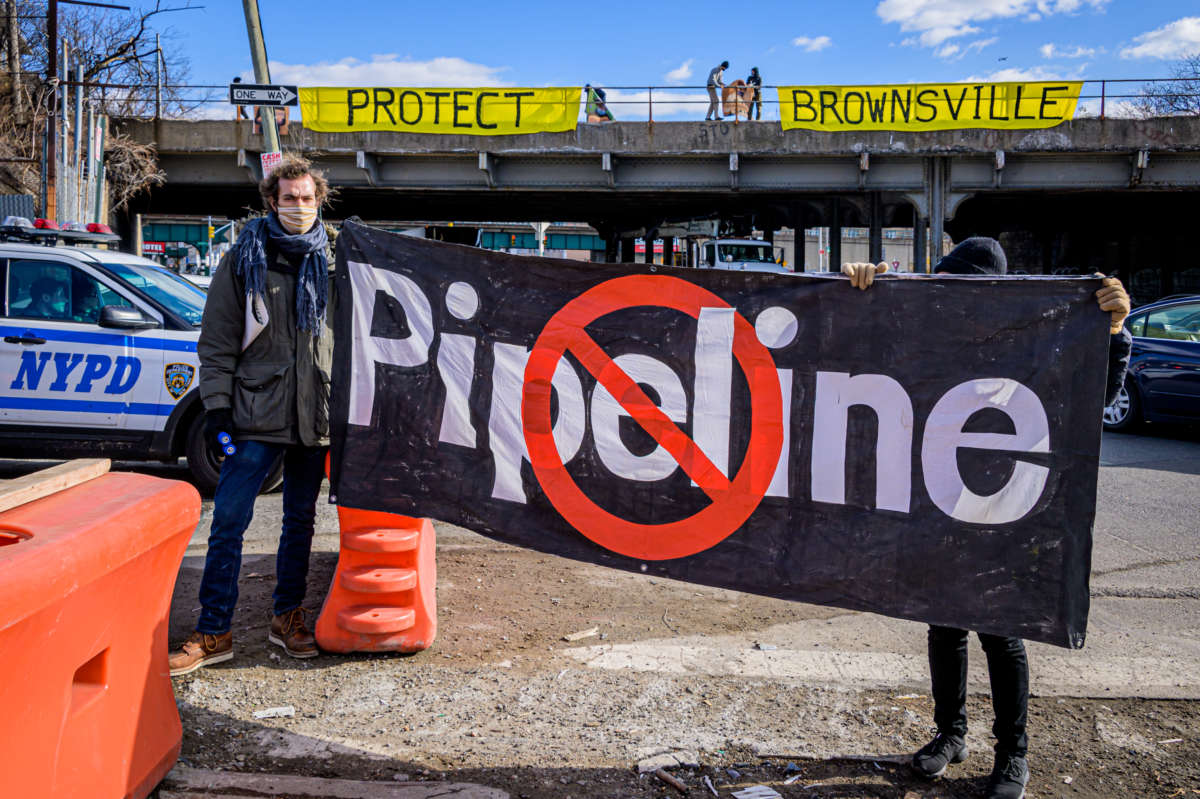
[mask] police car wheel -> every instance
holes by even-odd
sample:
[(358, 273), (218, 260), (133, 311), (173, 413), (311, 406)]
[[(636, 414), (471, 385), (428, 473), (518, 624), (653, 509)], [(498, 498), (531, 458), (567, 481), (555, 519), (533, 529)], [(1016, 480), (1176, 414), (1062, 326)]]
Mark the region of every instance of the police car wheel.
[[(207, 444), (204, 433), (203, 414), (199, 414), (193, 421), (189, 429), (185, 452), (193, 481), (198, 489), (203, 493), (211, 495), (216, 489), (223, 457), (218, 458)], [(272, 467), (263, 483), (260, 493), (266, 493), (276, 490), (283, 482), (283, 460), (281, 456)]]

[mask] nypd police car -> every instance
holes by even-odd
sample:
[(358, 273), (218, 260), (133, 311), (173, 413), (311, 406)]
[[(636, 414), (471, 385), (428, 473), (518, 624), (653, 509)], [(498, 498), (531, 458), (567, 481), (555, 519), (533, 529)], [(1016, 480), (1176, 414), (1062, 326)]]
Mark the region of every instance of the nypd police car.
[[(7, 457), (50, 458), (102, 455), (122, 459), (151, 459), (173, 461), (184, 455), (196, 485), (205, 492), (214, 489), (221, 464), (205, 444), (198, 380), (197, 342), (206, 294), (203, 290), (147, 259), (115, 251), (0, 241), (0, 440), (0, 453)], [(277, 483), (278, 475), (271, 475), (266, 486)]]

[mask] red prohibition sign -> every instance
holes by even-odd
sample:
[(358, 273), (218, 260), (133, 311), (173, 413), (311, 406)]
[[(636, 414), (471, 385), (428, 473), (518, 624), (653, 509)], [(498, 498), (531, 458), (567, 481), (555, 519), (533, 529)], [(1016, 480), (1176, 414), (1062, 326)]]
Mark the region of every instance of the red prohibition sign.
[[(597, 318), (616, 311), (643, 306), (669, 307), (699, 319), (702, 307), (731, 307), (713, 292), (671, 276), (635, 275), (607, 280), (570, 301), (547, 322), (530, 355), (525, 372), (522, 394), (522, 425), (530, 461), (540, 486), (555, 509), (584, 536), (606, 549), (637, 559), (660, 560), (684, 557), (708, 549), (728, 537), (746, 521), (760, 503), (772, 479), (781, 450), (783, 429), (781, 388), (773, 359), (758, 339), (751, 324), (735, 312), (732, 351), (746, 377), (751, 397), (751, 428), (747, 450), (738, 473), (730, 481), (584, 330)], [(711, 504), (686, 519), (660, 524), (644, 524), (623, 519), (601, 508), (583, 493), (566, 469), (553, 438), (551, 420), (551, 384), (557, 365), (568, 350), (646, 431), (664, 448), (711, 500)]]

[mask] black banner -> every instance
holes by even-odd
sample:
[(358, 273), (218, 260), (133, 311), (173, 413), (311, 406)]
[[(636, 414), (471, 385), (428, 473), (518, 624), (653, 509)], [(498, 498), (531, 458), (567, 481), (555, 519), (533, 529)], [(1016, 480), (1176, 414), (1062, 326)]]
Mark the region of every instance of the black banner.
[(510, 255), (400, 236), (347, 222), (338, 240), (332, 494), (345, 506), (430, 517), (465, 526), (499, 540), (593, 563), (710, 585), (1076, 647), (1084, 643), (1109, 318), (1095, 306), (1096, 279), (897, 276), (860, 292), (839, 276), (784, 275), (635, 265), (588, 264)]

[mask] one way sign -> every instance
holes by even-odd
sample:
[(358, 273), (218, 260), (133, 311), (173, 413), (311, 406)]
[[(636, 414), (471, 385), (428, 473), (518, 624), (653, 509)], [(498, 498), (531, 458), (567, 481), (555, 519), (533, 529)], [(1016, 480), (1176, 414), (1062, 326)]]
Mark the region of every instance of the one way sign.
[(266, 85), (231, 83), (229, 87), (231, 104), (242, 105), (277, 106), (293, 106), (298, 105), (298, 86)]

